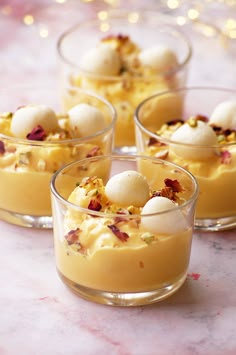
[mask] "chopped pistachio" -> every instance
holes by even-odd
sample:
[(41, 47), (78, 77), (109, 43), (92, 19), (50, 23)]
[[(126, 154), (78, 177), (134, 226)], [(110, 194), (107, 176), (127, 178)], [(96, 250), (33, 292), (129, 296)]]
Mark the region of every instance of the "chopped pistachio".
[(193, 116), (191, 117), (187, 120), (187, 124), (188, 123), (190, 127), (195, 128), (193, 127), (197, 127), (198, 123), (197, 118)]
[(130, 214), (133, 214), (135, 211), (135, 207), (131, 205), (131, 207), (130, 205), (127, 209)]
[(230, 133), (227, 137), (227, 141), (231, 142), (235, 142), (236, 140), (236, 132), (234, 131)]
[(4, 118), (8, 119), (11, 118), (12, 118), (13, 114), (12, 112), (3, 112), (5, 113), (1, 113), (1, 117)]
[(218, 143), (225, 143), (225, 136), (221, 134), (222, 135), (218, 135), (217, 137)]
[(97, 189), (93, 189), (89, 191), (87, 195), (91, 197), (94, 196), (96, 196), (98, 194), (98, 190)]
[(30, 162), (31, 152), (23, 152), (25, 153), (20, 153), (19, 156), (19, 164), (29, 165)]
[(155, 236), (152, 234), (147, 232), (142, 234), (141, 238), (145, 243), (149, 245), (150, 244), (155, 240)]
[(46, 164), (45, 160), (41, 159), (38, 161), (37, 167), (39, 171), (45, 171), (46, 169)]

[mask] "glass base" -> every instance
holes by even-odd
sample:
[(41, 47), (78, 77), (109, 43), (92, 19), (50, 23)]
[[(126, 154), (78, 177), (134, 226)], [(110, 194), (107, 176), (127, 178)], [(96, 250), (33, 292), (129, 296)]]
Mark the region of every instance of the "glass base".
[(195, 219), (194, 228), (197, 230), (213, 232), (216, 231), (221, 231), (236, 228), (236, 216), (231, 216), (233, 217), (227, 217), (215, 219)]
[(174, 284), (168, 285), (160, 289), (153, 290), (144, 292), (129, 292), (123, 293), (102, 291), (93, 289), (79, 285), (73, 282), (66, 277), (57, 269), (57, 271), (62, 281), (79, 296), (87, 300), (92, 301), (96, 303), (108, 305), (113, 306), (139, 306), (146, 305), (161, 301), (175, 293), (183, 284), (186, 281), (187, 273), (183, 276), (176, 282)]
[(52, 216), (37, 216), (25, 215), (17, 213), (16, 213), (2, 209), (0, 209), (0, 219), (12, 224), (24, 227), (34, 228), (43, 229), (51, 229), (53, 224), (52, 221)]
[(123, 146), (119, 147), (115, 147), (113, 151), (114, 154), (120, 155), (125, 154), (132, 155), (137, 154), (137, 150), (136, 146)]

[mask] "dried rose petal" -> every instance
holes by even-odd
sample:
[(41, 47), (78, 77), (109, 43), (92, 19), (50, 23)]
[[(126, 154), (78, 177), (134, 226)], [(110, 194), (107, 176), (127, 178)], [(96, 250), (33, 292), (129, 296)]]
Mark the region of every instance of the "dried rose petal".
[(173, 191), (175, 192), (179, 192), (183, 191), (183, 190), (179, 182), (177, 181), (179, 180), (174, 180), (167, 178), (164, 181), (166, 186), (172, 188)]
[(87, 153), (86, 158), (93, 157), (99, 155), (100, 153), (99, 154), (100, 147), (96, 147), (98, 146), (94, 147)]
[(209, 120), (210, 119), (206, 116), (200, 114), (199, 113), (196, 117), (197, 120), (202, 121), (207, 123)]
[(69, 245), (74, 244), (77, 242), (78, 242), (78, 238), (80, 230), (79, 228), (78, 228), (74, 230), (70, 230), (66, 236), (65, 237), (65, 238), (67, 241)]
[(176, 198), (174, 190), (170, 187), (167, 186), (161, 189), (161, 194), (159, 194), (163, 197), (165, 197), (169, 199), (174, 201)]
[(154, 137), (150, 137), (148, 144), (148, 146), (154, 146), (152, 145), (159, 146), (165, 146), (166, 144), (162, 142), (161, 142), (155, 138)]
[(184, 123), (184, 120), (180, 119), (176, 118), (178, 119), (174, 119), (167, 122), (165, 123), (169, 126), (176, 125), (178, 123)]
[(221, 163), (224, 164), (230, 164), (232, 159), (232, 155), (229, 151), (225, 150), (226, 151), (222, 151), (221, 154)]
[(127, 219), (129, 218), (125, 217), (125, 213), (124, 215), (119, 217), (115, 217), (114, 220), (115, 224), (117, 224), (122, 222), (126, 222), (129, 220)]
[(88, 209), (95, 211), (100, 211), (102, 207), (102, 206), (98, 200), (94, 199), (90, 200), (88, 207)]
[(46, 135), (45, 131), (44, 130), (42, 126), (38, 125), (34, 128), (33, 128), (31, 132), (27, 134), (26, 138), (29, 140), (43, 141), (45, 139)]
[(113, 232), (115, 236), (123, 242), (127, 241), (129, 237), (130, 236), (126, 233), (121, 231), (120, 230), (116, 225), (108, 225), (108, 228), (110, 228), (112, 232)]
[(0, 153), (2, 156), (5, 152), (5, 147), (4, 142), (0, 141)]

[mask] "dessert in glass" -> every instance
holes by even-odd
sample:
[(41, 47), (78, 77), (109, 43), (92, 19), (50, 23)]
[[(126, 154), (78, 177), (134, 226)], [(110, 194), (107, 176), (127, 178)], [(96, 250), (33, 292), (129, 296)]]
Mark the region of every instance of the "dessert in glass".
[(130, 306), (143, 305), (162, 300), (177, 291), (186, 279), (190, 255), (193, 227), (195, 204), (198, 192), (198, 188), (195, 178), (186, 170), (171, 163), (154, 158), (134, 155), (113, 155), (87, 158), (70, 164), (55, 173), (51, 181), (51, 186), (56, 264), (59, 275), (65, 284), (83, 298), (99, 303), (118, 306)]
[(175, 163), (190, 171), (197, 179), (199, 186), (199, 197), (197, 202), (196, 211), (195, 228), (207, 231), (217, 231), (236, 227), (236, 97), (236, 91), (231, 89), (204, 87), (190, 87), (165, 92), (159, 95), (154, 95), (141, 103), (137, 108), (135, 117), (137, 149), (140, 153)]
[(185, 86), (189, 62), (191, 57), (191, 46), (185, 36), (168, 16), (144, 11), (140, 12), (114, 11), (98, 14), (97, 19), (92, 19), (74, 26), (61, 35), (57, 45), (59, 57), (61, 86), (70, 85), (92, 90), (100, 94), (113, 104), (117, 112), (117, 121), (115, 135), (115, 152), (120, 153), (131, 153), (136, 151), (135, 140), (134, 122), (133, 118), (135, 109), (138, 104), (150, 95), (167, 89)]
[[(42, 88), (17, 87), (6, 90), (1, 90), (0, 97), (0, 219), (22, 226), (40, 228), (52, 228), (52, 218), (50, 192), (50, 181), (52, 174), (64, 165), (75, 160), (102, 154), (110, 154), (113, 148), (114, 128), (116, 117), (115, 111), (112, 105), (102, 98), (85, 90), (72, 88), (64, 89), (64, 96), (69, 98), (67, 102), (67, 109), (63, 108), (61, 104), (60, 95), (57, 90)], [(76, 104), (75, 104), (72, 97), (76, 97)]]

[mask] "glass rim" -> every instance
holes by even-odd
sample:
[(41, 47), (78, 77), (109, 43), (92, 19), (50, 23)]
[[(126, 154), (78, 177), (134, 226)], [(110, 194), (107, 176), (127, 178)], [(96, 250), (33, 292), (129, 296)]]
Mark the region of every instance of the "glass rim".
[[(157, 28), (159, 28), (161, 34), (161, 29), (166, 29), (170, 30), (184, 42), (186, 46), (187, 52), (185, 58), (176, 66), (172, 69), (166, 70), (157, 74), (157, 75), (164, 76), (173, 75), (177, 73), (188, 64), (192, 56), (192, 45), (188, 38), (182, 31), (176, 28), (181, 26), (173, 22), (172, 17), (165, 14), (157, 13), (153, 11), (147, 10), (142, 10), (134, 12), (139, 15), (139, 21), (145, 22), (145, 16), (153, 16), (153, 18), (157, 20), (161, 18), (169, 22), (161, 24), (157, 23)], [(70, 60), (64, 53), (62, 49), (62, 45), (67, 36), (71, 34), (84, 26), (88, 26), (102, 22), (98, 17), (92, 17), (87, 20), (79, 22), (75, 24), (63, 31), (59, 37), (56, 44), (57, 52), (60, 59), (65, 63), (71, 67), (81, 72), (88, 77), (91, 78), (110, 81), (120, 81), (122, 78), (118, 75), (112, 75), (112, 76), (96, 74), (82, 69), (79, 64), (77, 64)], [(117, 21), (122, 20), (126, 17), (123, 16), (133, 13), (133, 11), (126, 9), (120, 10), (105, 10), (110, 15), (110, 19)], [(132, 80), (136, 81), (140, 80), (149, 79), (153, 77), (153, 80), (156, 80), (156, 75), (147, 76), (147, 75), (141, 78), (137, 75), (132, 77)], [(109, 16), (105, 19), (109, 21)], [(130, 22), (132, 25), (135, 24)]]
[[(84, 89), (77, 87), (70, 86), (66, 86), (62, 91), (67, 91), (71, 90), (94, 98), (98, 100), (108, 107), (110, 111), (111, 115), (111, 122), (103, 129), (91, 135), (83, 137), (57, 140), (45, 141), (29, 140), (25, 138), (20, 138), (3, 134), (0, 131), (0, 138), (16, 144), (16, 143), (24, 145), (44, 146), (66, 145), (71, 144), (73, 145), (86, 142), (101, 136), (112, 129), (115, 125), (117, 118), (117, 113), (115, 108), (112, 103), (105, 98), (94, 92), (92, 90)], [(44, 90), (46, 89), (40, 86), (33, 88), (30, 86), (18, 86), (13, 86), (15, 87), (0, 90), (0, 95), (3, 94), (8, 95), (12, 89), (16, 90), (23, 89), (27, 89)], [(47, 88), (47, 90), (52, 90), (51, 88)]]
[(136, 108), (134, 114), (134, 120), (137, 125), (143, 132), (151, 137), (159, 140), (166, 144), (169, 144), (183, 147), (205, 149), (218, 149), (223, 147), (227, 147), (231, 146), (236, 145), (236, 142), (231, 142), (223, 143), (212, 145), (203, 145), (188, 143), (184, 143), (176, 141), (166, 138), (151, 131), (144, 126), (140, 121), (139, 115), (140, 111), (146, 103), (153, 100), (153, 99), (173, 93), (178, 93), (190, 91), (207, 90), (213, 90), (218, 92), (223, 91), (221, 92), (236, 94), (236, 89), (230, 88), (221, 87), (205, 86), (188, 86), (180, 88), (162, 91), (150, 96), (142, 101)]
[[(197, 200), (199, 189), (198, 183), (196, 179), (193, 174), (182, 167), (174, 163), (163, 160), (158, 158), (140, 155), (99, 155), (99, 156), (81, 159), (81, 160), (74, 161), (64, 166), (55, 172), (52, 176), (50, 180), (50, 190), (52, 195), (64, 205), (68, 207), (83, 213), (95, 215), (97, 217), (103, 217), (109, 218), (120, 217), (121, 215), (117, 213), (108, 213), (96, 211), (91, 210), (87, 208), (81, 207), (71, 202), (66, 199), (57, 191), (56, 186), (56, 181), (59, 175), (63, 174), (63, 170), (69, 169), (79, 163), (81, 164), (103, 159), (136, 161), (138, 159), (142, 159), (152, 161), (157, 164), (169, 166), (179, 170), (187, 176), (192, 181), (193, 185), (193, 191), (190, 198), (181, 205), (177, 205), (170, 209), (155, 213), (143, 214), (142, 217), (147, 217), (159, 215), (163, 215), (173, 211), (181, 210), (192, 203)], [(131, 220), (136, 218), (140, 218), (141, 214), (134, 214), (125, 216), (125, 217)]]

